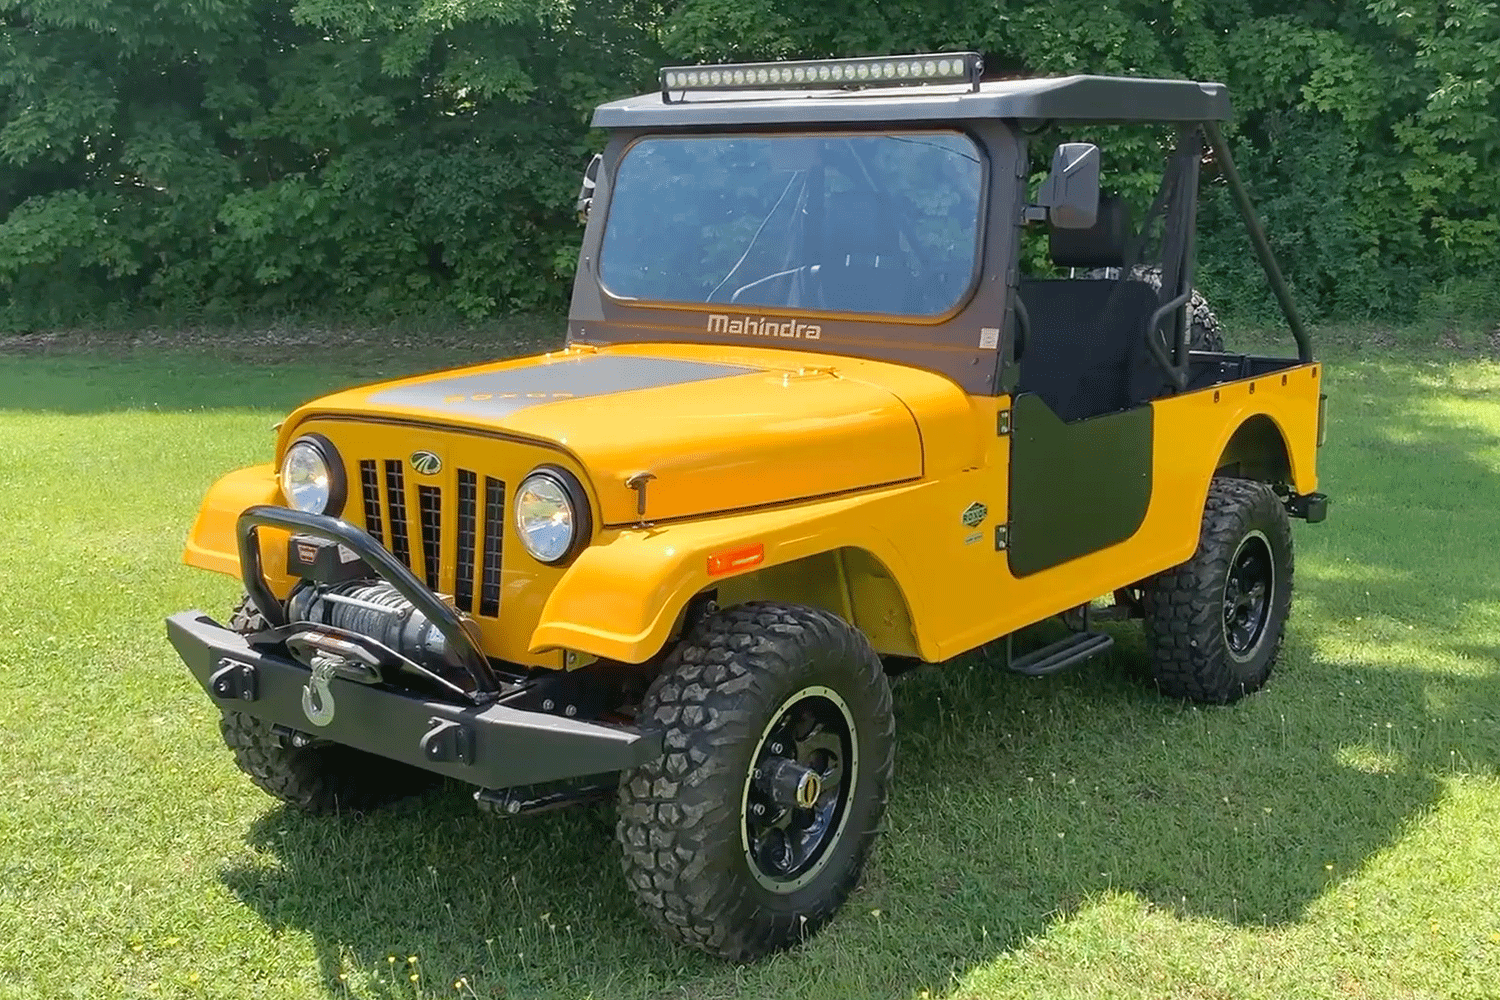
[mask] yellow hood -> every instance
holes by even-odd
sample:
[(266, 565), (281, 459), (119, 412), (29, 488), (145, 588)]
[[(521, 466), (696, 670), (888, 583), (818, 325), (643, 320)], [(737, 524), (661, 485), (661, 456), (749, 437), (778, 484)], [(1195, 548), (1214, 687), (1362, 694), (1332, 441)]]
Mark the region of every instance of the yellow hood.
[(645, 520), (653, 522), (825, 496), (917, 479), (923, 475), (922, 439), (911, 411), (891, 389), (844, 372), (847, 361), (826, 359), (839, 368), (809, 367), (817, 358), (769, 351), (704, 352), (673, 349), (649, 353), (638, 348), (620, 351), (577, 350), (423, 376), (340, 393), (307, 405), (288, 421), (283, 448), (303, 420), (328, 413), (409, 425), (400, 437), (402, 449), (423, 450), (425, 436), (441, 428), (468, 428), (547, 445), (573, 458), (594, 491), (605, 526), (638, 522), (638, 492), (625, 484), (637, 474), (647, 473)]

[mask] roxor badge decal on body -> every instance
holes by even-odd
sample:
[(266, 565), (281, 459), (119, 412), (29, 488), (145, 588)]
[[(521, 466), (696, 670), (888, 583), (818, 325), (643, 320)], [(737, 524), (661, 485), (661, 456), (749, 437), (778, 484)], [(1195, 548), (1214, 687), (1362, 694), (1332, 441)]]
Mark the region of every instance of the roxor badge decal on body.
[(410, 457), (410, 463), (414, 471), (421, 475), (428, 476), (436, 475), (442, 468), (441, 458), (432, 451), (415, 451)]
[(962, 519), (964, 526), (972, 528), (978, 526), (986, 519), (988, 512), (987, 506), (980, 502), (974, 502), (963, 512)]

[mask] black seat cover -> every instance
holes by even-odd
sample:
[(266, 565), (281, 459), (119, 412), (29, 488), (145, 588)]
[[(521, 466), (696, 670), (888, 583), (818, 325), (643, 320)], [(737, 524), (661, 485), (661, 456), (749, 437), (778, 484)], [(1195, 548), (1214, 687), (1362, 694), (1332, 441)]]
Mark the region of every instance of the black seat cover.
[[(1036, 393), (1060, 419), (1069, 422), (1134, 407), (1156, 395), (1163, 385), (1145, 344), (1145, 324), (1160, 302), (1157, 291), (1144, 281), (1115, 279), (1022, 279), (1018, 293), (1027, 312), (1029, 332), (1020, 357), (1019, 391)], [(1130, 228), (1128, 205), (1122, 199), (1105, 197), (1100, 200), (1098, 222), (1090, 230), (1054, 230), (1049, 241), (1055, 264), (1069, 267), (1123, 267)]]
[(883, 198), (876, 192), (852, 191), (828, 195), (820, 265), (816, 284), (818, 305), (829, 310), (897, 313), (902, 311), (909, 276), (895, 223)]
[(1021, 361), (1020, 389), (1040, 396), (1060, 419), (1068, 422), (1128, 408), (1142, 402), (1133, 391), (1134, 370), (1144, 361), (1149, 362), (1144, 341), (1145, 321), (1158, 304), (1157, 293), (1148, 283), (1127, 280), (1120, 289), (1114, 281), (1085, 279), (1025, 280), (1021, 283), (1020, 294), (1028, 312), (1030, 332)]

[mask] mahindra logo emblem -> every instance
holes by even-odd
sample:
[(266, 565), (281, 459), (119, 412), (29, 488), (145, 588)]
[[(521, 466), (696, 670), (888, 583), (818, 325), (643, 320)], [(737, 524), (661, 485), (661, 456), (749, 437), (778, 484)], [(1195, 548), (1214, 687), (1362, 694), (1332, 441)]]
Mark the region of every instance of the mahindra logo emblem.
[(414, 471), (421, 475), (430, 476), (437, 474), (442, 468), (442, 461), (438, 455), (430, 451), (415, 451), (410, 457), (409, 461)]

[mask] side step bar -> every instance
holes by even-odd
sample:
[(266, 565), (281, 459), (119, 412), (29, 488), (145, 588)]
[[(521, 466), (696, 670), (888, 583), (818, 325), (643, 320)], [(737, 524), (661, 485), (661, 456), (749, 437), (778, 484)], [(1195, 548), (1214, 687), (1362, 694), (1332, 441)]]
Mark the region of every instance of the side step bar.
[(1011, 671), (1028, 676), (1038, 677), (1053, 674), (1102, 654), (1112, 646), (1114, 641), (1110, 635), (1101, 632), (1087, 631), (1076, 633), (1017, 659), (1010, 656), (1011, 640), (1007, 638), (1007, 660)]

